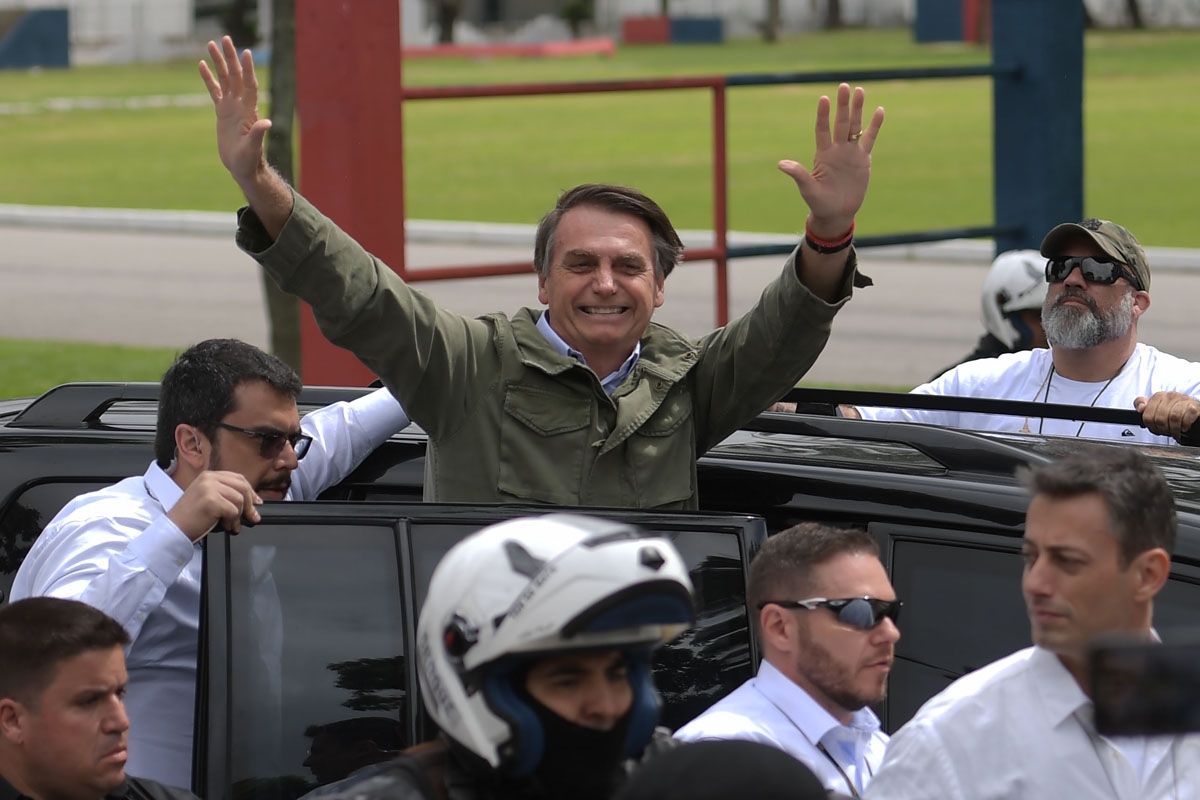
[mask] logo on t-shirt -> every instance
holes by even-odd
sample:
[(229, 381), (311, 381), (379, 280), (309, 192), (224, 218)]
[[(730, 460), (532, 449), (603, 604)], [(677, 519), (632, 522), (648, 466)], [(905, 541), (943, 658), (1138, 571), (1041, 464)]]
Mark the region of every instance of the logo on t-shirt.
[(1127, 428), (1122, 431), (1121, 435), (1124, 437), (1131, 437), (1135, 436), (1135, 432)]

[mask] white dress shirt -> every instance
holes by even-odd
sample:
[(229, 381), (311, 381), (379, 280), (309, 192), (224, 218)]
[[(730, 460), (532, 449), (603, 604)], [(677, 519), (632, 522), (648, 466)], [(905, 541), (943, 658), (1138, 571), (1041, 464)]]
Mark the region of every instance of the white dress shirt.
[[(735, 739), (761, 742), (785, 751), (809, 767), (826, 788), (848, 795), (860, 795), (882, 762), (888, 738), (882, 731), (879, 720), (868, 707), (854, 712), (850, 725), (842, 725), (801, 688), (764, 659), (757, 675), (676, 732), (675, 737), (681, 740)], [(823, 746), (828, 755), (817, 746)]]
[[(166, 515), (184, 492), (165, 471), (153, 462), (144, 476), (129, 477), (112, 486), (75, 498), (45, 527), (19, 569), (10, 594), (13, 600), (34, 596), (50, 596), (80, 600), (107, 613), (123, 625), (133, 640), (126, 654), (129, 681), (126, 705), (130, 721), (128, 773), (180, 787), (190, 787), (199, 629), (202, 547), (193, 543)], [(409, 424), (408, 416), (385, 388), (348, 403), (337, 403), (304, 416), (301, 429), (315, 438), (305, 458), (299, 462), (285, 500), (310, 500), (343, 478), (390, 435)]]
[(1029, 647), (963, 677), (926, 703), (914, 718), (893, 736), (883, 764), (868, 789), (867, 797), (882, 800), (967, 800), (1105, 800), (1185, 800), (1200, 797), (1200, 736), (1143, 738), (1134, 750), (1134, 762), (1125, 752), (1130, 740), (1114, 740), (1097, 734), (1092, 723), (1092, 704), (1055, 654), (1039, 647)]
[[(574, 358), (584, 365), (588, 367), (586, 360), (581, 352), (576, 350), (566, 343), (551, 326), (549, 320), (549, 311), (542, 313), (536, 324), (538, 330), (552, 347), (560, 354)], [(630, 355), (617, 370), (600, 379), (601, 387), (610, 397), (633, 369), (640, 357), (640, 341), (638, 341)]]

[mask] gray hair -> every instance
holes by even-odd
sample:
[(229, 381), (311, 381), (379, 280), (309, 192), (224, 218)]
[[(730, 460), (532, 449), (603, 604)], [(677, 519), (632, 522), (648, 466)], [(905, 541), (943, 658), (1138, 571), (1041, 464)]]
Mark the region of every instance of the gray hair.
[(665, 279), (682, 259), (683, 244), (663, 209), (645, 194), (629, 187), (607, 184), (583, 184), (570, 189), (559, 197), (554, 208), (543, 217), (538, 226), (535, 237), (534, 265), (538, 274), (544, 278), (549, 274), (554, 248), (556, 230), (564, 214), (575, 207), (586, 206), (633, 216), (645, 222), (650, 230), (653, 250), (655, 277)]

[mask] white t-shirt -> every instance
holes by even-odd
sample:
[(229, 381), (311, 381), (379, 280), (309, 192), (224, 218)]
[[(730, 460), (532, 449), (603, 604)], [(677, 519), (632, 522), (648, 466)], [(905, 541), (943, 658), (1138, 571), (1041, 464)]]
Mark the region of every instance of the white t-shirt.
[[(912, 393), (923, 394), (1046, 402), (1133, 410), (1133, 399), (1165, 391), (1179, 392), (1194, 397), (1200, 396), (1200, 364), (1184, 360), (1139, 342), (1127, 363), (1112, 381), (1090, 382), (1073, 381), (1052, 370), (1051, 350), (1037, 349), (963, 363), (933, 381), (917, 387)], [(1177, 444), (1169, 436), (1155, 436), (1146, 428), (1067, 420), (1015, 417), (990, 414), (906, 409), (859, 408), (864, 419), (891, 421), (911, 421), (966, 429), (1016, 432), (1141, 442), (1165, 445)]]

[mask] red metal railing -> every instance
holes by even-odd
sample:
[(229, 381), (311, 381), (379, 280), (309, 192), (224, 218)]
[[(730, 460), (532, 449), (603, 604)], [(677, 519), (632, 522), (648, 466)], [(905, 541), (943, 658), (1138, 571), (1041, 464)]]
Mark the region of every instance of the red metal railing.
[[(716, 323), (719, 327), (728, 321), (727, 235), (727, 196), (725, 79), (720, 76), (698, 77), (578, 82), (509, 84), (484, 86), (404, 87), (401, 93), (401, 102), (419, 100), (576, 94), (612, 92), (636, 92), (707, 88), (712, 92), (713, 228), (715, 241), (712, 247), (686, 249), (684, 261), (710, 260), (715, 261)], [(529, 273), (532, 269), (531, 261), (453, 266), (409, 270), (403, 258), (399, 264), (390, 264), (401, 277), (410, 282), (494, 276)]]

